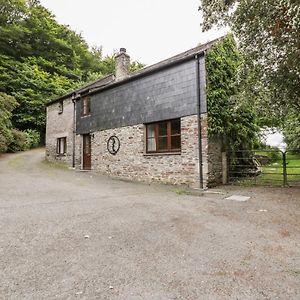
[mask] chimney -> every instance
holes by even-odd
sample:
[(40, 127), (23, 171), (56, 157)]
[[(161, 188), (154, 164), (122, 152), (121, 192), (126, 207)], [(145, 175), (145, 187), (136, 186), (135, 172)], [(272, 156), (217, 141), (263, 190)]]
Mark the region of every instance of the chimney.
[(127, 53), (126, 55), (126, 49), (124, 48), (120, 48), (120, 52), (117, 54), (116, 59), (116, 70), (115, 75), (117, 80), (120, 80), (128, 76), (129, 72), (130, 57)]

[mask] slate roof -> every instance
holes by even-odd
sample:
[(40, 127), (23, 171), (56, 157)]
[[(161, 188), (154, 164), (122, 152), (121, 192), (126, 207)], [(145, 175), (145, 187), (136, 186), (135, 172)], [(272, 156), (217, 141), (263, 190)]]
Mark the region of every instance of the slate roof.
[(72, 97), (73, 94), (79, 94), (88, 89), (92, 89), (96, 87), (99, 88), (108, 84), (114, 81), (115, 80), (115, 76), (112, 74), (109, 75), (102, 78), (92, 82), (77, 89), (73, 90), (67, 94), (64, 95), (58, 98), (53, 100), (46, 104), (46, 106), (48, 106), (52, 104), (60, 101), (64, 99)]
[(171, 66), (191, 59), (198, 55), (202, 54), (209, 49), (215, 44), (220, 41), (224, 39), (224, 36), (214, 40), (207, 43), (188, 50), (184, 52), (162, 61), (152, 65), (143, 68), (130, 74), (122, 80), (116, 80), (115, 75), (109, 75), (106, 77), (86, 85), (79, 89), (73, 91), (66, 95), (54, 100), (47, 104), (47, 106), (51, 104), (72, 96), (74, 93), (78, 96), (82, 93), (96, 93), (102, 90), (116, 86), (136, 79), (150, 74)]

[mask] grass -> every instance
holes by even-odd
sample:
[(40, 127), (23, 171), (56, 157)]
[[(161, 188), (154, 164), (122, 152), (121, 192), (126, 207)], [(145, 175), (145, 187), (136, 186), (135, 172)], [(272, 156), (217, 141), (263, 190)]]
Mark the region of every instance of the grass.
[[(245, 178), (239, 178), (234, 182), (243, 185), (265, 185), (280, 186), (284, 185), (283, 176), (283, 155), (281, 152), (269, 151), (258, 151), (254, 154), (258, 156), (263, 156), (269, 158), (271, 161), (261, 167), (261, 173), (257, 176), (249, 176)], [(291, 153), (287, 152), (286, 157), (286, 163), (287, 181), (288, 185), (300, 185), (300, 154), (296, 153)]]
[(9, 160), (8, 163), (9, 166), (14, 169), (19, 169), (24, 165), (25, 161), (24, 157), (20, 156), (16, 156), (16, 157)]
[(56, 161), (55, 162), (44, 159), (44, 160), (40, 162), (40, 166), (45, 169), (54, 168), (65, 169), (69, 169), (69, 168), (66, 164), (62, 162)]

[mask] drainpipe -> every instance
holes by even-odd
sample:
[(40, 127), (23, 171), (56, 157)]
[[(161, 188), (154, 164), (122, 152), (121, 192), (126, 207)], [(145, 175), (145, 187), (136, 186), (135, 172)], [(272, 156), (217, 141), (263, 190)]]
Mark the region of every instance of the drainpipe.
[(76, 100), (75, 93), (72, 94), (73, 109), (73, 140), (72, 163), (72, 167), (75, 168), (75, 148), (76, 132)]
[(201, 116), (201, 102), (200, 83), (200, 75), (199, 56), (197, 55), (195, 56), (196, 66), (196, 84), (197, 104), (197, 111), (198, 131), (198, 141), (199, 169), (199, 178), (200, 188), (203, 189), (203, 170), (202, 151), (202, 135)]

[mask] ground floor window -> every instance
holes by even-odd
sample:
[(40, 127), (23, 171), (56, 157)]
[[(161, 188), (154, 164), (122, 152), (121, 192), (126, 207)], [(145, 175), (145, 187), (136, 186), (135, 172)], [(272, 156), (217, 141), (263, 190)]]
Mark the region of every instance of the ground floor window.
[(56, 150), (57, 154), (65, 154), (67, 149), (66, 137), (60, 137), (62, 138), (57, 138), (57, 145)]
[(175, 119), (171, 120), (147, 124), (146, 127), (146, 152), (149, 153), (176, 152), (181, 152), (181, 128), (180, 119)]

